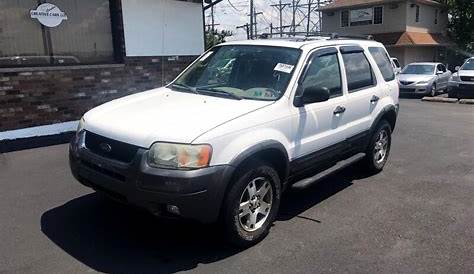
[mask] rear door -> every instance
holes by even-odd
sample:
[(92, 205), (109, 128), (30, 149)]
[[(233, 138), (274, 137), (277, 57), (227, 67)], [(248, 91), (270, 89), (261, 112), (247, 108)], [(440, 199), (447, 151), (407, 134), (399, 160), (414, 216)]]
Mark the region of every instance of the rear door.
[[(340, 49), (344, 65), (346, 82), (346, 88), (348, 92), (347, 96), (346, 111), (343, 123), (346, 124), (346, 138), (353, 138), (358, 135), (366, 133), (372, 124), (375, 118), (373, 113), (378, 101), (383, 95), (381, 92), (383, 83), (378, 83), (375, 74), (364, 49), (359, 46), (342, 46)], [(393, 75), (393, 70), (389, 61), (388, 66)]]

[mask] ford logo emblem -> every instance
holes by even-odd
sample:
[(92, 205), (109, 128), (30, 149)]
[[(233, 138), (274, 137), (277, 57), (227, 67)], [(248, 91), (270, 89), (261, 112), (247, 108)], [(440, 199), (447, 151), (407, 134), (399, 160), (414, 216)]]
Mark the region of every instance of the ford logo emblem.
[(101, 143), (99, 146), (101, 150), (105, 151), (106, 152), (110, 152), (112, 151), (112, 147), (107, 143)]

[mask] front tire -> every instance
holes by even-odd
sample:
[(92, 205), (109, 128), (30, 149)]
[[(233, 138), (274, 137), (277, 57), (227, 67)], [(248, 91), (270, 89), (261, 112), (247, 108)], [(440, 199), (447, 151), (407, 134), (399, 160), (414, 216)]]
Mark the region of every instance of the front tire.
[(437, 85), (433, 84), (430, 91), (429, 95), (432, 97), (435, 97), (437, 95), (437, 91), (436, 86)]
[(373, 173), (377, 173), (382, 171), (388, 159), (389, 154), (391, 146), (391, 134), (392, 132), (390, 124), (385, 120), (382, 120), (377, 127), (372, 137), (368, 147), (366, 151), (366, 156), (364, 160), (364, 166), (369, 172)]
[(223, 222), (227, 238), (231, 243), (240, 247), (247, 247), (256, 244), (267, 235), (271, 226), (277, 215), (281, 197), (281, 188), (280, 179), (277, 172), (271, 165), (258, 161), (251, 161), (240, 169), (226, 198), (223, 210)]

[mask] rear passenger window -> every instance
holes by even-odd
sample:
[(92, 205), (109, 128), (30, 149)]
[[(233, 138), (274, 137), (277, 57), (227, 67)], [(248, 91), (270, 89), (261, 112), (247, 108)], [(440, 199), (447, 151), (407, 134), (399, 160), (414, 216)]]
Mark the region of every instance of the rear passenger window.
[(314, 86), (319, 87), (326, 87), (330, 92), (331, 98), (336, 97), (342, 95), (340, 67), (337, 55), (336, 53), (322, 56), (317, 56), (312, 59), (304, 80), (302, 84), (303, 89)]
[(354, 92), (365, 87), (369, 87), (375, 85), (375, 78), (370, 65), (366, 57), (363, 52), (352, 52), (348, 53), (343, 53), (342, 56), (344, 61), (347, 78), (349, 92)]
[(393, 69), (390, 63), (390, 59), (386, 52), (383, 48), (379, 47), (369, 47), (369, 51), (374, 59), (385, 81), (390, 81), (395, 79), (395, 75), (393, 71)]

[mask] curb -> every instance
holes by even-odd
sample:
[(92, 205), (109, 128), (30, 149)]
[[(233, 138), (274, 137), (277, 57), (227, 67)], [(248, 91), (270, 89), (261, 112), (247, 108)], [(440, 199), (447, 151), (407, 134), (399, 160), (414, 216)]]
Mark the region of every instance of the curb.
[(63, 133), (52, 135), (23, 138), (11, 140), (0, 140), (0, 153), (4, 153), (35, 148), (50, 146), (69, 143), (72, 137), (74, 136), (75, 132), (67, 132)]
[(457, 103), (458, 101), (458, 99), (454, 98), (436, 97), (424, 97), (420, 100), (430, 102), (452, 103)]
[(461, 104), (474, 104), (474, 99), (460, 99), (459, 102)]

